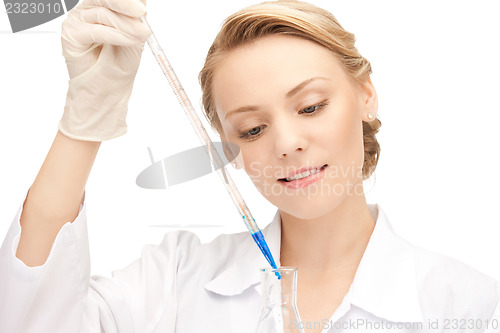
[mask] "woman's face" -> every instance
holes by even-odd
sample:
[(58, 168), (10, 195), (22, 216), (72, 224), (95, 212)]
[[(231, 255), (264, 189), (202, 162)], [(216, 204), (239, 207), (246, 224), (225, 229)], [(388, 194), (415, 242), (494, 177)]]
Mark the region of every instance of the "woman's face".
[[(222, 139), (237, 144), (241, 150), (238, 160), (239, 165), (244, 168), (257, 188), (270, 202), (281, 210), (299, 218), (310, 219), (324, 215), (336, 208), (346, 197), (363, 195), (362, 180), (363, 151), (362, 120), (369, 121), (367, 116), (370, 111), (375, 115), (377, 106), (376, 94), (370, 80), (362, 85), (355, 84), (344, 71), (331, 51), (311, 41), (291, 36), (269, 36), (231, 50), (218, 65), (214, 73), (213, 92), (218, 115), (223, 128)], [(307, 187), (296, 188), (297, 182), (286, 182), (280, 179), (294, 174), (302, 168), (320, 167), (327, 165), (322, 171), (309, 177), (318, 179)]]

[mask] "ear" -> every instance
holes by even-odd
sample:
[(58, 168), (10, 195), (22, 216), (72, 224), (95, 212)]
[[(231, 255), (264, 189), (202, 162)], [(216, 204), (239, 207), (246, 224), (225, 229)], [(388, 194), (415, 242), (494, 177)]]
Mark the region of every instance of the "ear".
[[(378, 99), (376, 91), (373, 85), (370, 77), (361, 83), (359, 83), (360, 101), (362, 106), (361, 111), (362, 120), (366, 122), (370, 122), (375, 119), (378, 111)], [(371, 113), (371, 119), (370, 115)]]

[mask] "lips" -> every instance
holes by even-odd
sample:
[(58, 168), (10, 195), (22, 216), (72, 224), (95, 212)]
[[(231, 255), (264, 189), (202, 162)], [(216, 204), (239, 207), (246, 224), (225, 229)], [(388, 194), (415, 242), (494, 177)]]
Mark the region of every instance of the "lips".
[(285, 179), (288, 178), (289, 178), (307, 171), (318, 169), (318, 171), (320, 171), (327, 167), (327, 164), (324, 164), (326, 165), (315, 167), (308, 167), (302, 168), (294, 172), (290, 173), (287, 177), (278, 179), (278, 181), (291, 182)]

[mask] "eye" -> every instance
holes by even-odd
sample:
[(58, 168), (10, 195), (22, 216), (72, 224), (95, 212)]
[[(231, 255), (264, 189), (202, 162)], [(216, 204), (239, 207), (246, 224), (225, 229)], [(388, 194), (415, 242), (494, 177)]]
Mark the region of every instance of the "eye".
[(317, 107), (315, 104), (314, 106), (310, 106), (306, 108), (305, 107), (302, 111), (305, 113), (311, 113), (315, 111), (316, 111)]
[(246, 132), (240, 133), (239, 138), (244, 139), (250, 139), (250, 140), (259, 136), (261, 132), (262, 128), (266, 127), (265, 124), (264, 126), (260, 126), (253, 128), (250, 130)]
[[(263, 126), (259, 126), (255, 127), (248, 131), (239, 133), (239, 138), (245, 140), (250, 141), (257, 138), (261, 135), (262, 131), (262, 129), (268, 126), (265, 125), (261, 125)], [(303, 113), (307, 115), (308, 116), (312, 116), (318, 113), (325, 107), (328, 105), (328, 101), (323, 101), (323, 102), (313, 105), (307, 107), (302, 109), (298, 112), (299, 114)]]
[(325, 101), (318, 104), (307, 107), (302, 109), (299, 113), (304, 113), (308, 115), (316, 113), (329, 104)]

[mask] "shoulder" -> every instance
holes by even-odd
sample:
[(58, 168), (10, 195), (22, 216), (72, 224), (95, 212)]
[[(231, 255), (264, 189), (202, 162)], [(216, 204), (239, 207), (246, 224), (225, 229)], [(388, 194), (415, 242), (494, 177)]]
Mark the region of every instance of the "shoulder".
[(215, 271), (219, 270), (223, 266), (227, 266), (236, 262), (239, 257), (248, 250), (249, 244), (251, 240), (247, 232), (220, 235), (211, 241), (203, 244), (195, 233), (188, 231), (182, 230), (166, 233), (160, 245), (160, 252), (165, 256), (172, 257), (175, 253), (175, 259), (179, 265), (190, 266), (200, 265)]
[(135, 285), (141, 284), (142, 278), (147, 277), (148, 281), (160, 281), (164, 284), (170, 284), (175, 280), (194, 280), (205, 283), (215, 276), (238, 258), (248, 240), (248, 233), (228, 234), (221, 235), (209, 243), (201, 243), (200, 238), (195, 233), (184, 230), (166, 232), (160, 244), (149, 244), (144, 246), (140, 257), (122, 269), (113, 271), (113, 276)]
[(490, 318), (500, 299), (500, 285), (497, 280), (481, 272), (473, 267), (458, 260), (414, 245), (407, 242), (415, 254), (415, 261), (417, 284), (422, 309), (430, 313), (438, 313), (442, 316), (449, 316), (467, 319), (463, 316), (472, 316), (472, 319)]
[(250, 238), (247, 232), (243, 232), (230, 234), (222, 234), (218, 236), (211, 241), (206, 243), (202, 243), (197, 235), (192, 232), (184, 230), (178, 230), (180, 231), (175, 231), (165, 234), (160, 246), (164, 252), (175, 248), (176, 251), (193, 252), (201, 251), (204, 253), (211, 253), (215, 252), (226, 251), (229, 255), (236, 252), (241, 251), (241, 247), (246, 244), (248, 244)]
[(451, 293), (465, 297), (473, 294), (477, 296), (497, 293), (498, 281), (491, 277), (479, 271), (473, 267), (457, 259), (413, 245), (417, 275), (420, 284), (426, 289), (430, 288), (434, 291), (442, 293)]

